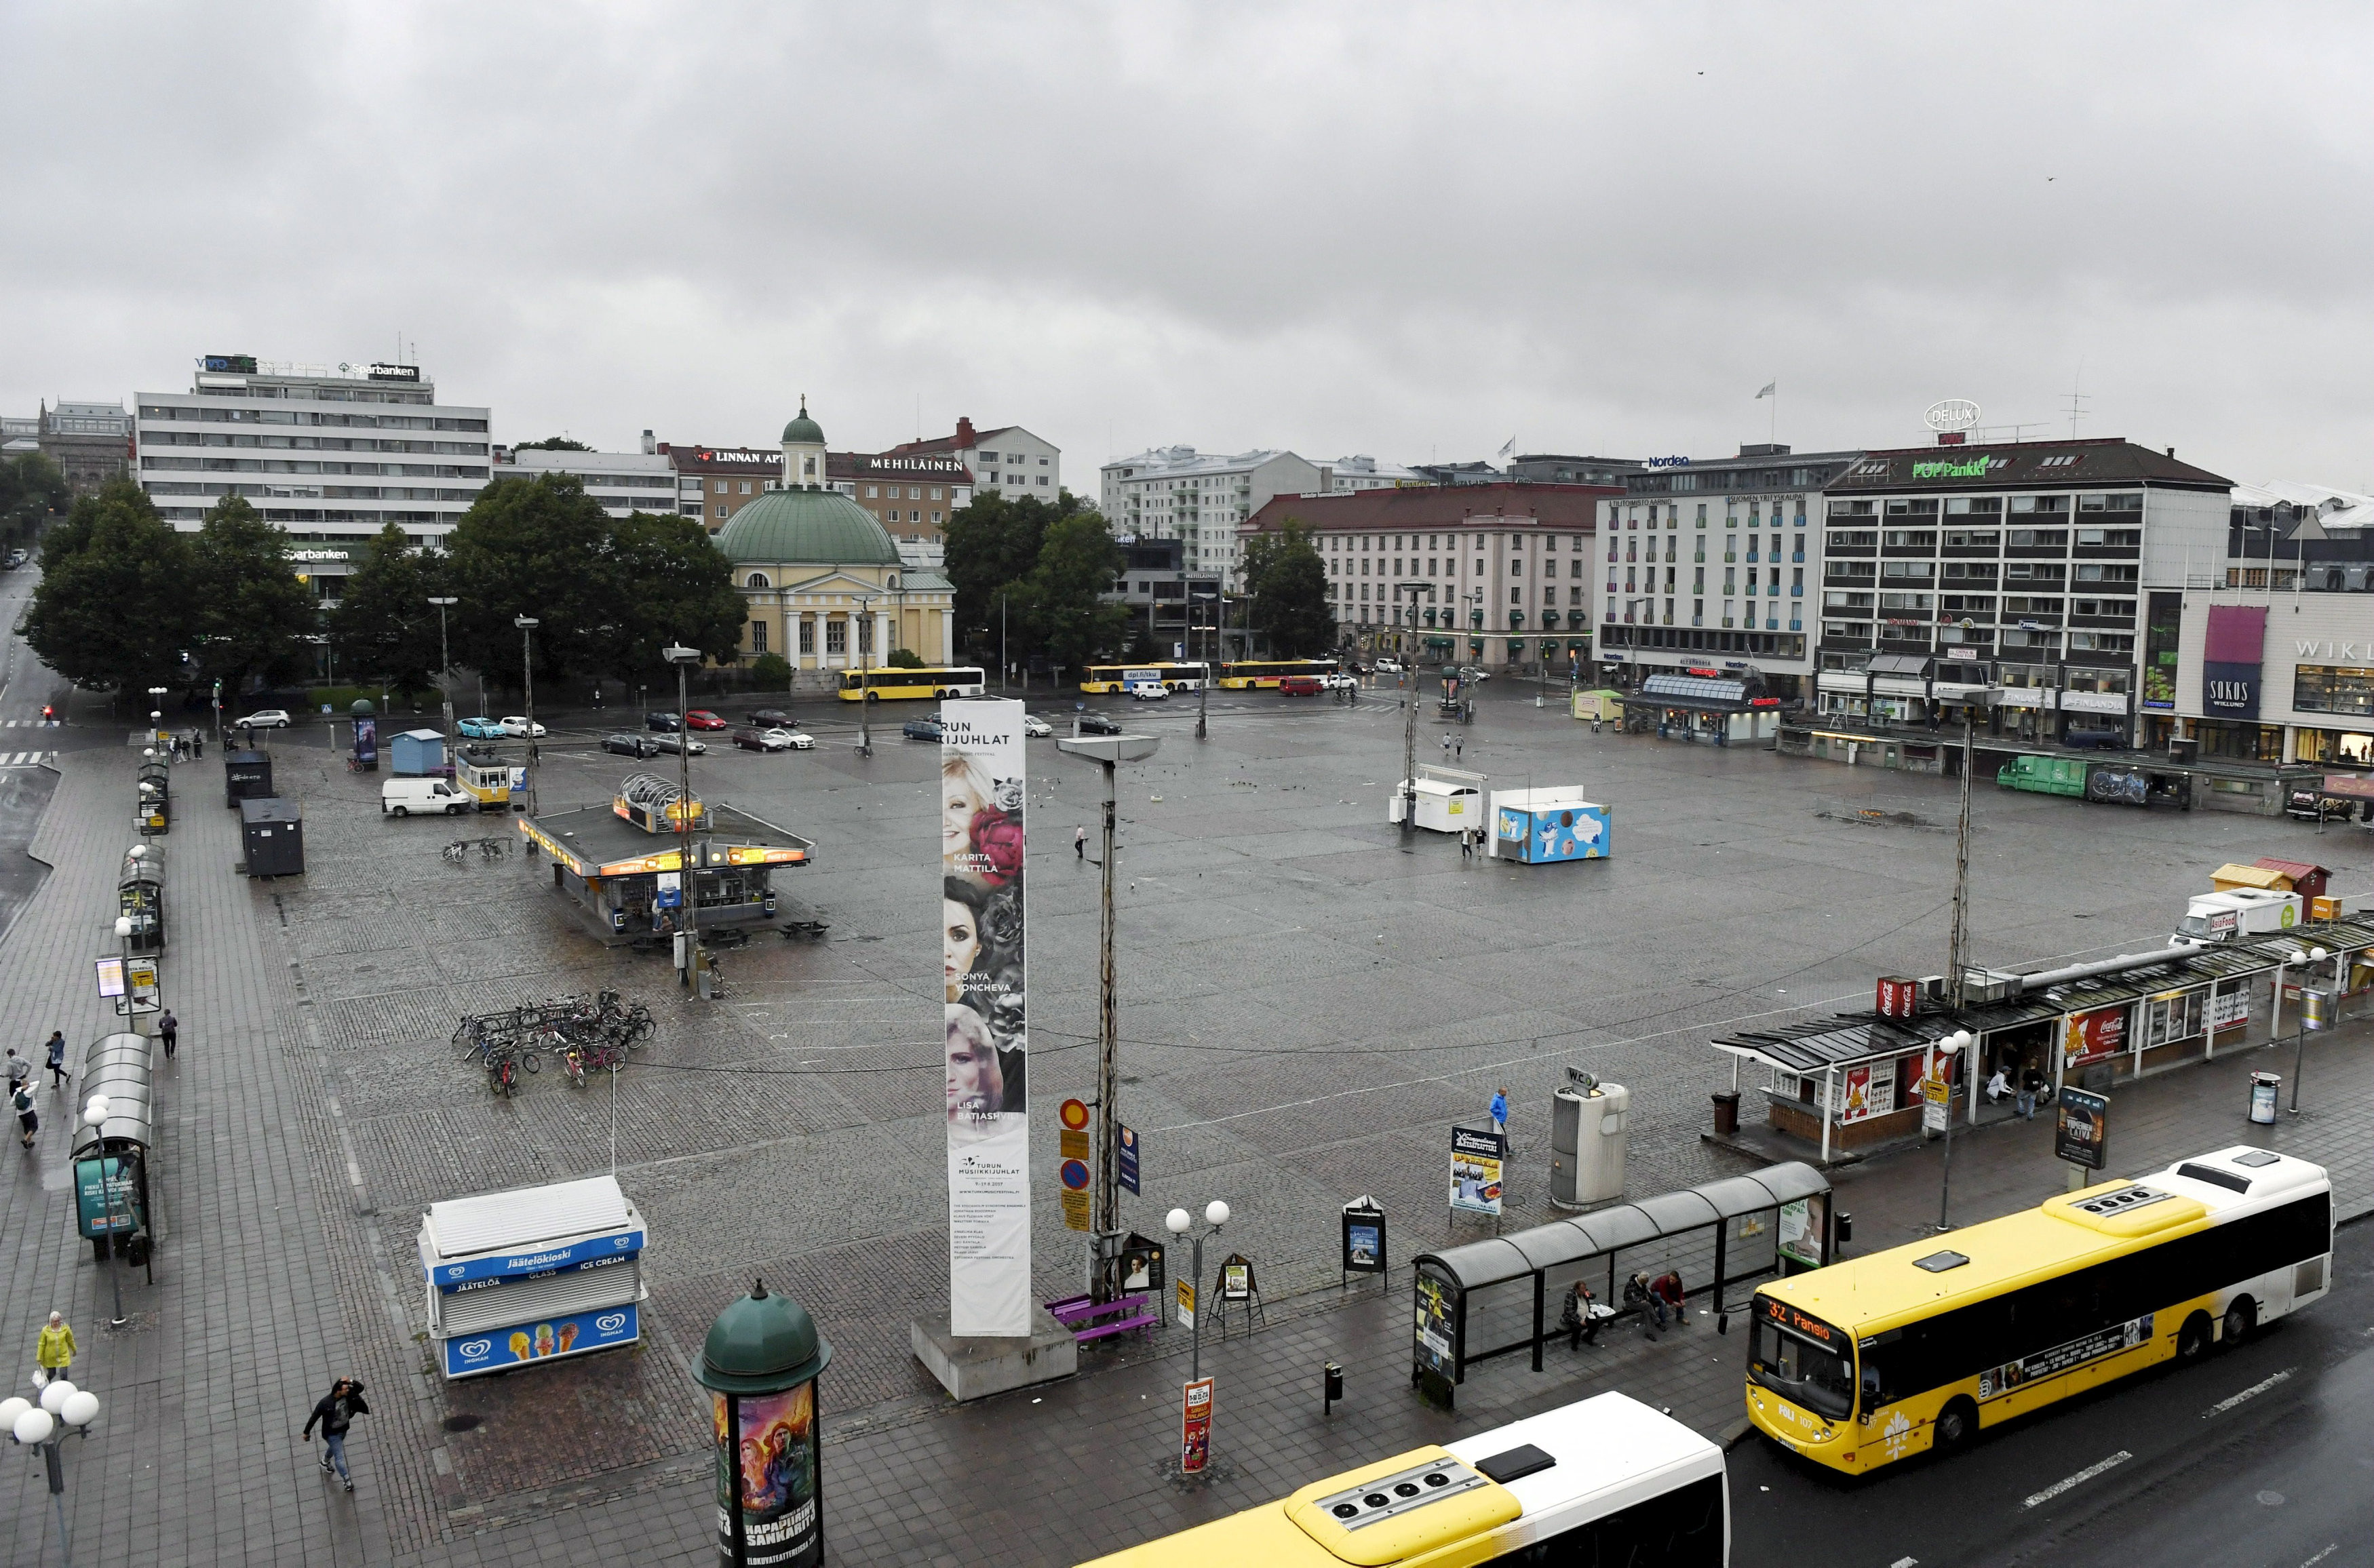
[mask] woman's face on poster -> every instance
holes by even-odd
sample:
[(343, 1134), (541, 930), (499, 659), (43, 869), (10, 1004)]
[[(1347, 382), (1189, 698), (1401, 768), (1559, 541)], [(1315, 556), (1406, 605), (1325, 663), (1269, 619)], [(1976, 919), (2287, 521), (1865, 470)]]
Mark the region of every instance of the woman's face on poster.
[(965, 853), (970, 849), (970, 827), (975, 813), (985, 804), (964, 774), (943, 774), (942, 848), (944, 857)]
[(959, 1000), (963, 977), (972, 970), (981, 944), (978, 923), (970, 908), (959, 900), (944, 897), (945, 937), (944, 943), (945, 1000), (947, 1003)]
[(978, 1115), (993, 1114), (1002, 1109), (1003, 1080), (997, 1054), (985, 1024), (971, 1008), (951, 1004), (947, 1009), (946, 1034), (946, 1112), (951, 1122), (965, 1120)]

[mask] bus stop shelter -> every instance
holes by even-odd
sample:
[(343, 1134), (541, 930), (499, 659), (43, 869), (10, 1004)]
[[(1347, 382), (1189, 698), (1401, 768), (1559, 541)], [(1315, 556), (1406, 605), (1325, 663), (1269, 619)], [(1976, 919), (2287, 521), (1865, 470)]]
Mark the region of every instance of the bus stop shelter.
[(1543, 1345), (1557, 1333), (1551, 1303), (1579, 1281), (1588, 1282), (1611, 1305), (1617, 1298), (1621, 1275), (1676, 1271), (1690, 1295), (1704, 1293), (1720, 1319), (1730, 1310), (1724, 1297), (1733, 1285), (1797, 1268), (1823, 1267), (1834, 1255), (1836, 1227), (1828, 1178), (1809, 1164), (1794, 1162), (1631, 1203), (1620, 1204), (1416, 1258), (1413, 1381), (1447, 1405), (1471, 1363), (1529, 1350), (1533, 1371), (1543, 1370)]

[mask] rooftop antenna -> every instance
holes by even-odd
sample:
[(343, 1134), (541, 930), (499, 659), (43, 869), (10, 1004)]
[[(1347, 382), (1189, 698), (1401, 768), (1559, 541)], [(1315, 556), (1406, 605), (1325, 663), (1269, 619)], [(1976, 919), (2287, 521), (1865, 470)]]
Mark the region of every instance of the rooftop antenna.
[(2084, 404), (2091, 401), (2091, 395), (2081, 392), (2083, 361), (2081, 357), (2069, 398), (2070, 436), (2073, 440), (2077, 439), (2079, 423), (2085, 414)]

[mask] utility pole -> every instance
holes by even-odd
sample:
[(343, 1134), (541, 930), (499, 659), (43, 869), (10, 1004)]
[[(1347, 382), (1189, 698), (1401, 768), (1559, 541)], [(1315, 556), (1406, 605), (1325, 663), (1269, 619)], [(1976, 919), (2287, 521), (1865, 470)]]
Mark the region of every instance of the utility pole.
[(457, 598), (432, 596), (427, 601), (438, 608), (440, 616), (441, 655), (439, 684), (442, 703), (446, 760), (450, 765), (454, 743), (453, 722), (453, 708), (447, 681), (450, 672), (450, 651), (447, 637), (447, 610), (458, 602)]
[(871, 611), (872, 596), (859, 596), (862, 620), (854, 629), (859, 644), (862, 669), (860, 692), (861, 732), (860, 754), (870, 758), (870, 714), (876, 697), (870, 684), (870, 661), (873, 619)]
[(1099, 957), (1099, 1048), (1094, 1141), (1096, 1180), (1092, 1194), (1090, 1295), (1098, 1303), (1113, 1301), (1121, 1294), (1121, 1244), (1123, 1235), (1119, 1219), (1118, 1188), (1117, 1047), (1116, 907), (1114, 900), (1117, 765), (1123, 762), (1141, 762), (1155, 754), (1160, 742), (1154, 737), (1125, 736), (1060, 738), (1059, 751), (1098, 763), (1103, 775), (1101, 899)]
[(532, 816), (537, 808), (536, 786), (539, 748), (536, 743), (535, 722), (533, 715), (532, 662), (532, 632), (541, 624), (536, 617), (521, 615), (515, 617), (515, 625), (523, 631), (523, 703), (527, 731), (528, 763), (527, 766), (528, 809)]
[[(1415, 785), (1415, 731), (1417, 706), (1416, 682), (1412, 677), (1410, 659), (1405, 655), (1397, 661), (1402, 667), (1397, 679), (1404, 690), (1405, 723), (1405, 746), (1403, 836), (1406, 841), (1415, 833), (1416, 799)], [(1395, 584), (1397, 599), (1404, 588), (1410, 591), (1411, 614), (1415, 617), (1417, 594), (1423, 584), (1404, 582)]]
[[(1209, 659), (1209, 642), (1207, 638), (1205, 646), (1206, 657), (1198, 685), (1199, 702), (1195, 733), (1199, 741), (1207, 737), (1208, 694), (1213, 677), (1213, 672)], [(1212, 603), (1217, 597), (1214, 594), (1197, 593), (1194, 597), (1195, 602)], [(1192, 648), (1193, 631), (1197, 629), (1191, 622), (1190, 632)]]
[[(689, 786), (689, 761), (692, 741), (686, 717), (688, 708), (688, 670), (700, 657), (699, 650), (676, 644), (663, 649), (663, 656), (677, 667), (679, 682), (678, 728), (676, 731), (680, 766), (680, 793), (677, 804), (677, 837), (682, 918), (680, 921), (685, 947), (685, 961), (680, 973), (680, 984), (690, 989), (702, 958), (698, 939), (698, 893), (691, 831), (695, 799)], [(706, 860), (705, 848), (700, 859)]]

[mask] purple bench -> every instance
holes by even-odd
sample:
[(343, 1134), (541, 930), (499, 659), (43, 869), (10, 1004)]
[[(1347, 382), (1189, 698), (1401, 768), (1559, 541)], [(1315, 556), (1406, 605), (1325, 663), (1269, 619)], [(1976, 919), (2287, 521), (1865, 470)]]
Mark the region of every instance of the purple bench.
[(1085, 1294), (1046, 1304), (1050, 1314), (1074, 1333), (1076, 1343), (1086, 1343), (1117, 1334), (1140, 1329), (1150, 1330), (1159, 1326), (1161, 1319), (1158, 1306), (1151, 1297), (1142, 1293), (1125, 1295), (1111, 1302), (1097, 1303)]

